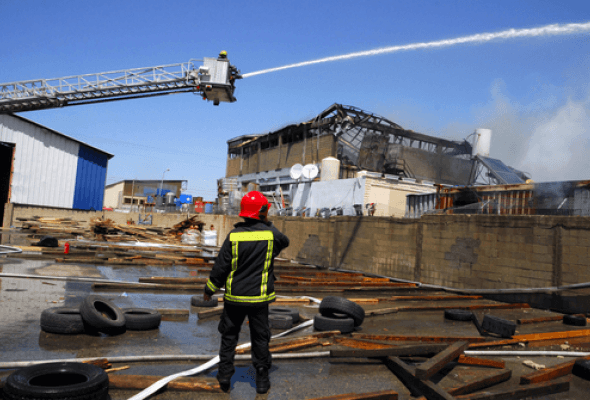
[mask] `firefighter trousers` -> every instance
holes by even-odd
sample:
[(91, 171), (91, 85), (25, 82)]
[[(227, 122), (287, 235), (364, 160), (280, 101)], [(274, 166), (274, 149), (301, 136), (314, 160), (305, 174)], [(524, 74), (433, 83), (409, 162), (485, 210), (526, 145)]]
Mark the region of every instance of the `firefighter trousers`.
[(221, 317), (218, 329), (222, 335), (219, 355), (220, 359), (218, 373), (227, 376), (231, 376), (235, 371), (234, 365), (235, 351), (239, 338), (240, 330), (246, 316), (248, 316), (252, 347), (251, 352), (253, 365), (256, 369), (260, 367), (270, 368), (272, 361), (269, 349), (269, 343), (271, 334), (270, 330), (268, 317), (269, 313), (268, 304), (253, 306), (246, 306), (236, 305), (225, 302), (223, 313)]

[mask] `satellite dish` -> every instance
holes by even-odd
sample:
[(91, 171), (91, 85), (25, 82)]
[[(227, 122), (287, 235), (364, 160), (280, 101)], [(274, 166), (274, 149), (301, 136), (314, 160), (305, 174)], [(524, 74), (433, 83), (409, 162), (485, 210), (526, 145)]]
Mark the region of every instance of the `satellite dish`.
[(302, 174), (305, 179), (311, 179), (311, 180), (317, 177), (319, 171), (317, 166), (314, 164), (308, 164), (303, 167)]
[(303, 169), (303, 167), (301, 164), (297, 163), (298, 164), (293, 165), (290, 170), (290, 177), (295, 180), (299, 179), (301, 177)]

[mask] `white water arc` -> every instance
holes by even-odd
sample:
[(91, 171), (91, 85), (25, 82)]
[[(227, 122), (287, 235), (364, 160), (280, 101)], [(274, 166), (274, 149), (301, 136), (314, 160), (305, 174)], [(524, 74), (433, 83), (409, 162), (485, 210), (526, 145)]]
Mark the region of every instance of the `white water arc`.
[(510, 29), (493, 33), (482, 33), (450, 39), (429, 42), (425, 42), (387, 47), (329, 57), (286, 65), (284, 66), (266, 69), (248, 73), (241, 75), (245, 78), (277, 71), (328, 62), (344, 60), (354, 58), (378, 55), (397, 52), (423, 49), (448, 47), (463, 44), (481, 44), (495, 40), (504, 40), (518, 38), (580, 34), (590, 32), (590, 22), (585, 23), (553, 24), (537, 28), (521, 29)]

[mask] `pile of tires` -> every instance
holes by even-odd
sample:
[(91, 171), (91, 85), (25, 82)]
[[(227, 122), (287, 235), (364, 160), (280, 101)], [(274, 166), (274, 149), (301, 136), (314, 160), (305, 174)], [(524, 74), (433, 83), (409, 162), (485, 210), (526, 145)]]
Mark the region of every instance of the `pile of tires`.
[(293, 327), (293, 325), (298, 323), (300, 319), (299, 311), (293, 308), (283, 307), (269, 307), (269, 325), (271, 329), (289, 329)]
[(339, 330), (342, 333), (349, 333), (353, 331), (363, 323), (365, 316), (365, 312), (363, 308), (354, 302), (342, 297), (328, 296), (321, 301), (319, 308), (319, 314), (314, 317), (314, 328), (319, 331)]
[(59, 334), (102, 333), (109, 335), (123, 334), (126, 330), (149, 330), (158, 328), (161, 322), (161, 315), (157, 310), (138, 308), (120, 308), (106, 298), (96, 295), (90, 295), (85, 298), (79, 307), (60, 307), (47, 309), (42, 312), (40, 322), (41, 329), (46, 332)]
[(109, 399), (108, 391), (109, 381), (107, 373), (101, 368), (91, 364), (67, 362), (58, 362), (34, 365), (16, 370), (6, 380), (3, 390), (3, 398), (7, 400), (38, 400), (42, 399), (61, 400), (105, 400)]

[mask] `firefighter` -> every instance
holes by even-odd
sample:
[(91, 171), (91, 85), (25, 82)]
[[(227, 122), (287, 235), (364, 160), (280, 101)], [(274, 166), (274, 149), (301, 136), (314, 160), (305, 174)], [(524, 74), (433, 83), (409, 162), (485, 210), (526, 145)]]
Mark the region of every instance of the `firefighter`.
[(269, 349), (270, 332), (268, 316), (269, 312), (269, 304), (275, 300), (274, 284), (275, 280), (273, 261), (280, 251), (289, 245), (289, 239), (277, 229), (273, 225), (267, 218), (270, 204), (264, 195), (257, 191), (251, 191), (242, 198), (240, 214), (244, 221), (236, 224), (223, 243), (205, 287), (204, 300), (209, 300), (214, 293), (225, 285), (224, 306), (218, 329), (222, 336), (219, 354), (220, 359), (217, 377), (221, 388), (226, 392), (230, 389), (231, 378), (235, 371), (234, 364), (235, 349), (238, 341), (241, 326), (246, 316), (248, 316), (252, 346), (252, 358), (256, 373), (256, 389), (259, 394), (265, 394), (270, 387), (268, 372), (271, 365), (271, 357)]

